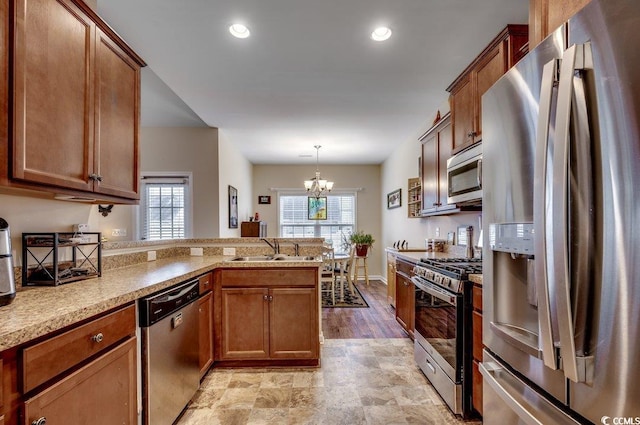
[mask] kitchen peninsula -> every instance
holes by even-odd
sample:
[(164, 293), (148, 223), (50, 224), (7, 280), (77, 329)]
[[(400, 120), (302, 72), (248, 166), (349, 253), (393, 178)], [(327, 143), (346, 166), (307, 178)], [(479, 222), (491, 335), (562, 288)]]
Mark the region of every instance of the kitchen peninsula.
[[(0, 421), (3, 425), (16, 424), (23, 413), (27, 424), (46, 416), (53, 421), (63, 405), (95, 406), (102, 411), (112, 410), (105, 418), (131, 420), (137, 416), (138, 393), (144, 394), (144, 389), (137, 388), (136, 358), (140, 355), (137, 342), (136, 300), (142, 297), (191, 279), (214, 274), (212, 293), (214, 297), (212, 314), (213, 331), (206, 335), (214, 341), (214, 363), (229, 356), (229, 350), (222, 353), (217, 346), (226, 347), (239, 330), (225, 320), (253, 314), (249, 309), (260, 308), (258, 316), (273, 320), (262, 324), (273, 334), (263, 356), (254, 353), (247, 359), (267, 365), (271, 359), (279, 364), (318, 365), (320, 333), (317, 271), (321, 261), (311, 260), (321, 245), (321, 240), (310, 239), (300, 243), (300, 250), (306, 257), (286, 256), (288, 244), (286, 240), (279, 240), (285, 254), (277, 259), (247, 262), (247, 256), (267, 253), (271, 249), (257, 238), (216, 240), (191, 240), (178, 242), (105, 244), (105, 270), (101, 277), (55, 287), (25, 288), (19, 291), (13, 303), (0, 309)], [(297, 346), (290, 350), (290, 330), (278, 328), (288, 326), (287, 311), (295, 311), (297, 318), (305, 317), (309, 320), (304, 328), (308, 347)], [(238, 303), (243, 299), (228, 296), (237, 292), (259, 294), (263, 305)], [(232, 261), (235, 255), (221, 255), (224, 246), (233, 248), (243, 261)], [(263, 315), (270, 309), (274, 311), (284, 302), (289, 308), (280, 315)], [(247, 355), (235, 355), (234, 365), (246, 365)], [(87, 389), (99, 382), (101, 396)], [(146, 261), (152, 248), (159, 260)], [(294, 322), (293, 331), (300, 335), (300, 320)], [(110, 385), (121, 386), (121, 391), (109, 392)], [(189, 256), (194, 247), (204, 255)], [(302, 306), (293, 310), (291, 306), (300, 301)]]

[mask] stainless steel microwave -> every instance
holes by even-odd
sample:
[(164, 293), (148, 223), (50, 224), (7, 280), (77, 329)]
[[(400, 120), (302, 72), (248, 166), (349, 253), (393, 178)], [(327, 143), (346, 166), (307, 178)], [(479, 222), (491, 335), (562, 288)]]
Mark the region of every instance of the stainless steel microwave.
[(451, 157), (447, 162), (447, 170), (448, 192), (447, 202), (450, 204), (465, 205), (481, 205), (482, 201), (482, 147), (481, 143), (477, 143)]

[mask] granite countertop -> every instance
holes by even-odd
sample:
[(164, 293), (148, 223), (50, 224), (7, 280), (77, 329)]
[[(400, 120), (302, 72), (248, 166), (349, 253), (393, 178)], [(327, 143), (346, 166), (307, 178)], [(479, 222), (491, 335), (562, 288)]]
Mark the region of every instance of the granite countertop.
[(469, 276), (469, 280), (474, 283), (481, 285), (483, 284), (483, 275), (481, 274), (470, 274)]
[(0, 351), (13, 347), (133, 301), (139, 298), (203, 274), (220, 267), (318, 267), (322, 261), (302, 261), (226, 262), (233, 256), (193, 256), (164, 259), (105, 271), (101, 277), (71, 283), (52, 287), (32, 287), (19, 289), (15, 299), (10, 305), (0, 307)]

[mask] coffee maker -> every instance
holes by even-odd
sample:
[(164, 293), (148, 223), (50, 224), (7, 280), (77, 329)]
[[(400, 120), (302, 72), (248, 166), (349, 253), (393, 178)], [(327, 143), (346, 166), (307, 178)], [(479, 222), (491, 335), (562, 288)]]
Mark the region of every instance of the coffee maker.
[(15, 287), (14, 268), (11, 247), (11, 241), (9, 227), (7, 221), (0, 217), (0, 306), (6, 305), (12, 302), (15, 297), (16, 293)]

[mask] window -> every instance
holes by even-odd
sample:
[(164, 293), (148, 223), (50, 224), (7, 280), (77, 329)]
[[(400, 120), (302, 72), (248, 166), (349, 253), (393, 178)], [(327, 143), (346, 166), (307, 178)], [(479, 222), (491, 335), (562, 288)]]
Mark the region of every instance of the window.
[(355, 193), (327, 194), (327, 220), (308, 220), (308, 195), (304, 194), (279, 194), (279, 236), (285, 238), (303, 238), (318, 237), (323, 238), (332, 244), (336, 252), (343, 252), (341, 241), (343, 236), (346, 237), (355, 230), (356, 204), (356, 198)]
[(141, 189), (140, 215), (141, 231), (140, 239), (145, 240), (157, 240), (186, 238), (190, 236), (191, 219), (192, 215), (190, 188), (191, 175), (182, 174), (178, 175), (164, 175), (143, 175)]

